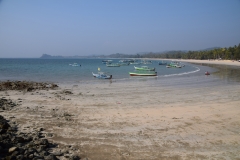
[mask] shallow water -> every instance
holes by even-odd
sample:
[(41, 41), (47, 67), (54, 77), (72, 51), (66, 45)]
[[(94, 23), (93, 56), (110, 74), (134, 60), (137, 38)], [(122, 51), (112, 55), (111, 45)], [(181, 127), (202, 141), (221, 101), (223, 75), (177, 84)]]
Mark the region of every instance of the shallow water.
[[(141, 82), (146, 82), (150, 85), (178, 86), (183, 87), (209, 86), (214, 85), (220, 85), (226, 83), (240, 83), (240, 72), (239, 67), (232, 66), (214, 65), (201, 65), (195, 64), (185, 63), (185, 67), (181, 68), (166, 68), (165, 65), (158, 65), (158, 61), (156, 60), (151, 64), (146, 65), (150, 67), (155, 67), (158, 73), (158, 77), (133, 77), (129, 76), (128, 71), (134, 71), (134, 65), (125, 66), (117, 67), (106, 67), (106, 65), (102, 63), (102, 59), (0, 59), (0, 80), (16, 80), (39, 81), (47, 82), (64, 83), (72, 84), (77, 83), (110, 83)], [(105, 80), (97, 79), (92, 76), (92, 72), (98, 72), (98, 67), (102, 71), (107, 72), (113, 75), (113, 80)], [(81, 67), (73, 67), (68, 64), (77, 63), (81, 64)], [(212, 74), (209, 76), (204, 76), (205, 71), (208, 71)], [(114, 63), (118, 63), (119, 59), (112, 59)], [(166, 62), (170, 63), (170, 61), (166, 61)]]
[[(123, 66), (119, 67), (108, 67), (102, 63), (102, 59), (0, 59), (0, 80), (23, 80), (46, 81), (62, 82), (85, 81), (89, 81), (94, 80), (93, 75), (92, 77), (92, 72), (98, 72), (99, 67), (102, 72), (107, 72), (113, 75), (113, 79), (127, 79), (131, 78), (127, 72), (134, 71), (134, 65)], [(166, 76), (173, 76), (173, 75), (177, 76), (183, 74), (189, 74), (198, 70), (196, 67), (192, 67), (191, 65), (187, 65), (181, 69), (177, 68), (172, 68), (168, 69), (163, 65), (158, 65), (158, 61), (153, 61), (153, 63), (146, 66), (157, 68), (156, 69), (159, 77)], [(73, 63), (77, 63), (81, 64), (81, 67), (75, 67), (68, 65)], [(113, 63), (118, 63), (119, 59), (113, 59)]]

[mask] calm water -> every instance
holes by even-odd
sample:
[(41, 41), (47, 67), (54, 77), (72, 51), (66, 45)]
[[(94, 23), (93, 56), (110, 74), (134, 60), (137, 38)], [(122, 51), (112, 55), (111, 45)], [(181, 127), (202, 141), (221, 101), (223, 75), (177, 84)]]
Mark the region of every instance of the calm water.
[[(218, 69), (215, 69), (208, 66), (195, 65), (186, 63), (184, 68), (166, 68), (165, 65), (158, 65), (159, 61), (155, 61), (151, 64), (146, 65), (150, 67), (155, 67), (158, 73), (158, 77), (130, 77), (128, 71), (134, 71), (134, 65), (125, 66), (117, 67), (106, 67), (106, 65), (102, 63), (102, 59), (39, 59), (35, 59), (0, 59), (0, 80), (17, 80), (40, 81), (46, 82), (65, 83), (76, 83), (80, 82), (97, 83), (110, 80), (105, 80), (97, 79), (92, 76), (92, 72), (97, 73), (100, 67), (101, 71), (108, 72), (113, 75), (113, 81), (121, 81), (125, 82), (132, 81), (151, 81), (159, 84), (164, 83), (164, 85), (172, 85), (177, 83), (181, 85), (201, 83), (205, 83), (211, 81), (215, 81), (220, 78), (218, 75), (206, 77), (204, 74), (205, 71), (209, 71), (218, 73)], [(75, 67), (68, 65), (73, 63), (77, 63), (81, 64), (81, 67)], [(119, 59), (111, 59), (118, 64)], [(191, 76), (191, 79), (187, 78)]]

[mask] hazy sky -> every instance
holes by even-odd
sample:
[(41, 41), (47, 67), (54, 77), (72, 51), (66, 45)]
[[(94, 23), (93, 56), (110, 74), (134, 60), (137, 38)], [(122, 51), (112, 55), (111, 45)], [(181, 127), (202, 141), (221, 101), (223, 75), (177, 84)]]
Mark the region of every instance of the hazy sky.
[(135, 54), (138, 52), (156, 52), (170, 50), (197, 50), (212, 47), (228, 47), (240, 44), (240, 0), (0, 0), (0, 58), (24, 57), (28, 57), (32, 58), (39, 57), (43, 54), (68, 56), (81, 55), (107, 55), (115, 53)]

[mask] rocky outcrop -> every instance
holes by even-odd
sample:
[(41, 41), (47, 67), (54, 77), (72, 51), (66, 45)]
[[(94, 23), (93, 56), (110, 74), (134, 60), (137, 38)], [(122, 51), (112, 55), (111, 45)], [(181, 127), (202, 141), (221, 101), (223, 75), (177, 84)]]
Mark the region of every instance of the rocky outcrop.
[[(65, 150), (63, 151), (59, 150), (58, 145), (50, 142), (48, 138), (53, 136), (52, 134), (44, 131), (44, 128), (32, 128), (27, 132), (22, 132), (18, 130), (19, 124), (12, 120), (12, 116), (10, 121), (6, 119), (0, 114), (0, 160), (36, 160), (34, 159), (52, 160), (63, 159), (63, 157), (66, 159), (79, 160), (80, 157), (69, 152), (69, 150)], [(22, 90), (31, 91), (39, 89), (53, 89), (59, 86), (55, 85), (56, 84), (43, 83), (19, 81), (9, 81), (5, 82), (0, 82), (0, 91), (15, 90)], [(3, 97), (0, 100), (0, 110), (3, 114), (3, 112), (10, 112), (13, 108), (18, 106), (18, 104), (14, 103), (11, 99), (7, 99)], [(20, 101), (22, 99), (17, 99)]]
[(59, 158), (64, 157), (70, 159), (78, 160), (81, 158), (80, 157), (76, 155), (71, 155), (66, 149), (63, 153), (61, 150), (59, 151), (52, 152), (53, 148), (54, 148), (58, 145), (56, 144), (51, 143), (44, 137), (47, 137), (48, 133), (43, 133), (41, 132), (45, 130), (42, 128), (40, 128), (28, 133), (17, 132), (17, 125), (13, 123), (11, 126), (8, 121), (2, 116), (0, 114), (0, 159), (3, 160), (10, 160), (14, 159), (19, 160), (30, 160), (35, 159), (54, 160), (61, 159)]
[(11, 100), (3, 98), (1, 98), (0, 101), (0, 110), (10, 110), (18, 104), (15, 103)]
[(36, 82), (22, 81), (3, 81), (5, 82), (0, 82), (0, 91), (13, 90), (20, 90), (29, 92), (31, 91), (38, 90), (36, 89), (41, 90), (54, 89), (58, 87), (59, 86), (53, 83)]

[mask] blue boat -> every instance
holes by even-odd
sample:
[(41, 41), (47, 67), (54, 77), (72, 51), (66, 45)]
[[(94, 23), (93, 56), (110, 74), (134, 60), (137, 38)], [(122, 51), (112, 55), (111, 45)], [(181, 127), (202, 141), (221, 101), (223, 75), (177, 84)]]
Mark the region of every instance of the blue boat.
[(167, 63), (162, 61), (163, 62), (159, 62), (159, 65), (167, 65)]

